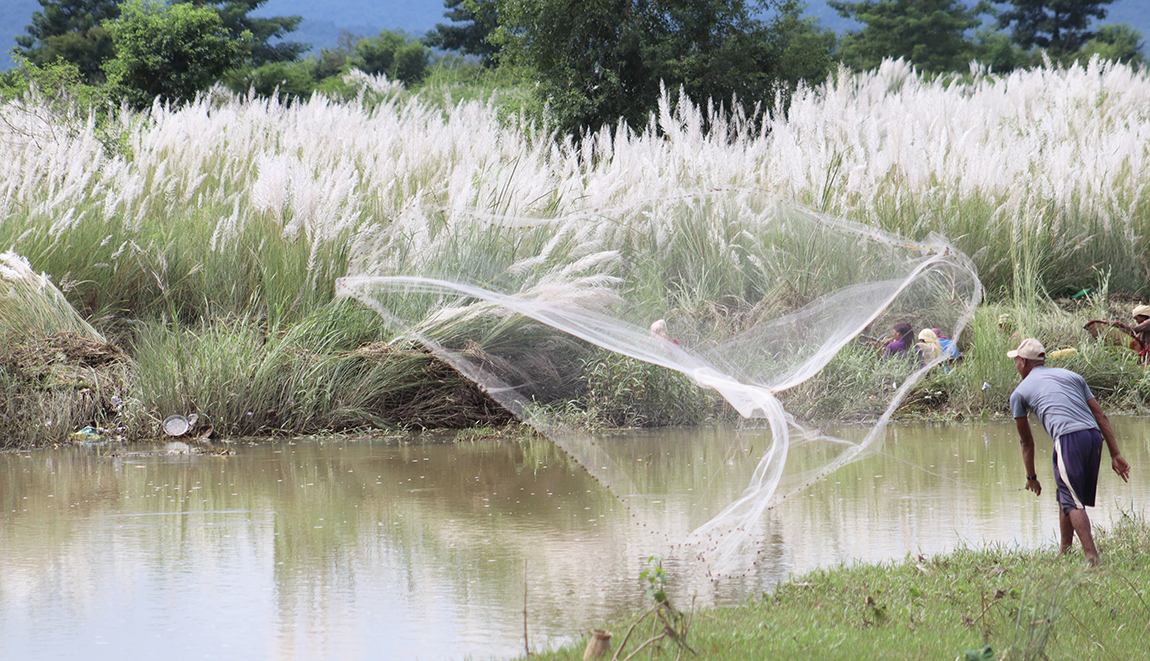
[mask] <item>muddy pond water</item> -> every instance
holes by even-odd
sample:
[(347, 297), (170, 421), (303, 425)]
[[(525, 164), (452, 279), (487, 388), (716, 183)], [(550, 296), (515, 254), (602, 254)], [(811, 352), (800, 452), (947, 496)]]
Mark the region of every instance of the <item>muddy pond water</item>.
[[(854, 463), (767, 512), (757, 533), (758, 550), (743, 572), (715, 580), (689, 551), (670, 544), (747, 483), (730, 450), (764, 442), (765, 431), (714, 429), (618, 435), (602, 442), (625, 444), (651, 483), (662, 482), (668, 496), (627, 505), (544, 441), (473, 441), (451, 444), (424, 443), (417, 439), (304, 439), (234, 445), (230, 456), (119, 453), (79, 448), (0, 453), (0, 659), (500, 659), (523, 653), (526, 638), (532, 650), (557, 644), (643, 606), (645, 597), (637, 579), (651, 553), (663, 553), (677, 601), (705, 606), (756, 597), (791, 575), (844, 562), (870, 562), (993, 544), (1036, 548), (1055, 544), (1057, 524), (1048, 438), (1037, 432), (1039, 474), (1047, 490), (1040, 499), (1020, 490), (1023, 473), (1014, 425), (1009, 421), (958, 425), (900, 425), (889, 427), (882, 453)], [(1131, 484), (1124, 484), (1104, 465), (1094, 520), (1105, 527), (1126, 511), (1144, 514), (1150, 503), (1150, 432), (1143, 417), (1114, 419), (1123, 451), (1133, 466)], [(708, 488), (714, 498), (677, 498)], [(716, 483), (719, 474), (732, 476), (731, 484)]]

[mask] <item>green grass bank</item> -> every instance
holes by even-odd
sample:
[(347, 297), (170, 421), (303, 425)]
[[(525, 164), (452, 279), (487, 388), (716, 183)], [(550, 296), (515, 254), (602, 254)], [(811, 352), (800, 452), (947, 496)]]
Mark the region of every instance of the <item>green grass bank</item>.
[[(1126, 515), (1110, 530), (1095, 532), (1105, 564), (1093, 569), (1084, 568), (1080, 548), (1060, 557), (1054, 547), (1030, 551), (1001, 548), (965, 549), (930, 558), (908, 556), (902, 561), (873, 565), (847, 565), (815, 571), (779, 585), (772, 593), (756, 596), (737, 606), (690, 612), (689, 604), (671, 604), (686, 611), (676, 623), (682, 646), (669, 635), (640, 649), (652, 637), (652, 615), (643, 619), (620, 648), (629, 628), (643, 615), (602, 625), (613, 633), (612, 652), (601, 658), (674, 659), (929, 659), (933, 660), (1144, 659), (1150, 644), (1150, 527), (1141, 515)], [(558, 650), (533, 654), (531, 658), (556, 660), (583, 659), (587, 637)]]

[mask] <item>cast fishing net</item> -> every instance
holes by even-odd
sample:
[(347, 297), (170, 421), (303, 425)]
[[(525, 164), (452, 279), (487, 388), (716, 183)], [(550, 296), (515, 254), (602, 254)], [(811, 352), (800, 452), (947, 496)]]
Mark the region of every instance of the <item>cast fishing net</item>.
[[(348, 276), (338, 282), (339, 295), (354, 297), (378, 312), (397, 334), (394, 342), (421, 345), (461, 372), (512, 413), (547, 436), (625, 503), (644, 524), (696, 549), (716, 571), (729, 571), (752, 553), (765, 509), (880, 446), (888, 419), (915, 383), (938, 363), (881, 359), (881, 345), (859, 339), (882, 336), (897, 322), (938, 329), (955, 340), (981, 298), (981, 287), (972, 264), (940, 235), (916, 242), (746, 190), (721, 190), (563, 214), (488, 212), (471, 209), (416, 208), (358, 238)], [(588, 433), (563, 422), (573, 403), (588, 398), (587, 369), (606, 357), (623, 357), (676, 372), (703, 391), (718, 393), (744, 422), (747, 433), (734, 435), (720, 457), (695, 457), (682, 447), (683, 462), (663, 462), (658, 440), (639, 444)], [(827, 435), (791, 412), (830, 396), (851, 398), (859, 421), (847, 434)], [(878, 370), (891, 375), (879, 387), (853, 388), (849, 378), (819, 375), (830, 364), (841, 372)], [(659, 470), (693, 471), (689, 488), (669, 488)]]

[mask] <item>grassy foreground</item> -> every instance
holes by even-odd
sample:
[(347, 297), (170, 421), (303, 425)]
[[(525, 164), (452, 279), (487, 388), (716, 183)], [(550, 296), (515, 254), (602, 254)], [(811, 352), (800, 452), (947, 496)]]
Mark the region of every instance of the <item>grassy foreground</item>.
[[(996, 659), (1016, 661), (1027, 659), (1146, 659), (1150, 636), (1150, 528), (1143, 517), (1127, 515), (1110, 531), (1095, 530), (1104, 565), (1093, 569), (1084, 568), (1080, 548), (1060, 557), (1054, 548), (1026, 551), (991, 548), (980, 550), (963, 549), (934, 558), (910, 557), (893, 564), (844, 566), (816, 571), (781, 585), (773, 592), (735, 606), (690, 614), (685, 642), (696, 654), (682, 649), (668, 638), (659, 651), (645, 648), (634, 658), (762, 659)], [(615, 632), (610, 658), (626, 659), (650, 636), (650, 618), (622, 649), (617, 649), (632, 621), (613, 622), (604, 628)], [(556, 651), (532, 655), (540, 659), (583, 659), (586, 638)]]

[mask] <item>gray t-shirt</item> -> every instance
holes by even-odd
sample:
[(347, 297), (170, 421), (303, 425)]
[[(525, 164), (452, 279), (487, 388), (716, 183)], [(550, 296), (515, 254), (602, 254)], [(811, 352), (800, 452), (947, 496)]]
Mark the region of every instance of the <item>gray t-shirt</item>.
[(1053, 439), (1073, 432), (1099, 428), (1087, 402), (1094, 397), (1082, 376), (1066, 369), (1039, 366), (1034, 368), (1013, 392), (1010, 398), (1010, 405), (1014, 418), (1025, 417), (1029, 409), (1035, 411), (1042, 425)]

